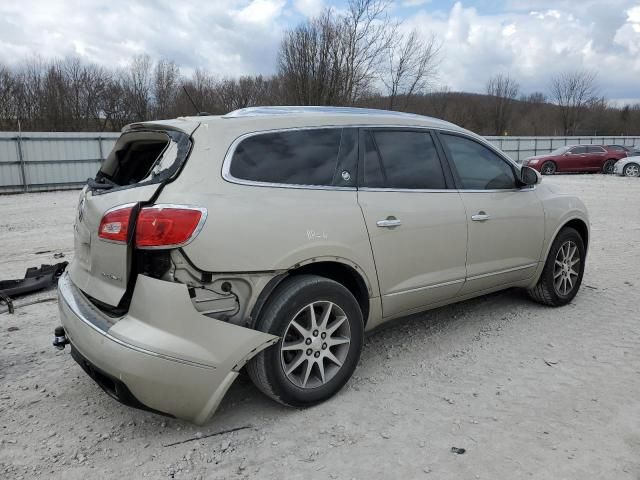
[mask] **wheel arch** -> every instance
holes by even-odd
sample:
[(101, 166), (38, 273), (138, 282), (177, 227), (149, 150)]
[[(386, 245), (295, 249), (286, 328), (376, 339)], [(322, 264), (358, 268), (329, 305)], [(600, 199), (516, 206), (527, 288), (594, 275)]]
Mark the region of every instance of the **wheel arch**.
[(369, 318), (370, 308), (371, 287), (362, 270), (357, 265), (340, 258), (313, 258), (295, 265), (286, 272), (273, 278), (263, 289), (251, 311), (251, 321), (253, 325), (266, 304), (283, 280), (292, 276), (307, 274), (318, 275), (338, 282), (350, 291), (356, 299), (361, 309), (365, 327)]
[(578, 218), (573, 218), (565, 223), (558, 229), (553, 238), (552, 242), (553, 242), (561, 230), (566, 227), (570, 227), (576, 230), (580, 235), (583, 241), (585, 248), (585, 252), (588, 248), (589, 240), (589, 229), (586, 223), (582, 219)]

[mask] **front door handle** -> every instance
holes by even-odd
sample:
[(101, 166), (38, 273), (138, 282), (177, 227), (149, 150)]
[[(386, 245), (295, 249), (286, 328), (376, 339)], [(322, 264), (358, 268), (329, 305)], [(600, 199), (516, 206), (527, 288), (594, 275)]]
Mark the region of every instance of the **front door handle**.
[(377, 227), (388, 228), (396, 227), (401, 225), (401, 221), (398, 219), (394, 217), (388, 217), (388, 218), (384, 220), (380, 220), (376, 222)]
[(471, 216), (472, 221), (478, 221), (483, 222), (489, 220), (491, 217), (483, 211), (481, 211), (476, 214)]

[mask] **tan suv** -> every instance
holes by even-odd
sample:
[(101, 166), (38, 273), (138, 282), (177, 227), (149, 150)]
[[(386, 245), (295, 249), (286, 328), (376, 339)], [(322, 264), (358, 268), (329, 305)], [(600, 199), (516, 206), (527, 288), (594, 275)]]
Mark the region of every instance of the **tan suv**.
[(75, 257), (59, 284), (59, 304), (63, 327), (57, 327), (54, 343), (59, 348), (70, 342), (73, 357), (106, 392), (124, 403), (200, 423), (210, 417), (243, 366), (260, 390), (279, 402), (294, 406), (310, 406), (335, 394), (352, 375), (361, 351), (364, 333), (389, 320), (509, 287), (527, 288), (535, 300), (553, 306), (565, 305), (577, 294), (582, 278), (589, 235), (588, 217), (582, 201), (545, 187), (534, 169), (520, 167), (480, 137), (450, 123), (416, 115), (346, 108), (273, 107), (244, 109), (224, 115), (139, 123), (128, 126), (98, 173), (81, 192), (75, 227)]

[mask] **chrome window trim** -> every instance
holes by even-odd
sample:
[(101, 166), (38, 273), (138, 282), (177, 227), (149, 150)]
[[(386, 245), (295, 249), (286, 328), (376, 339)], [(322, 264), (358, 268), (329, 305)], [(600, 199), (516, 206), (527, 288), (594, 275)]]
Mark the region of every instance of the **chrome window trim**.
[[(462, 130), (437, 126), (432, 126), (401, 124), (346, 124), (342, 125), (328, 124), (327, 125), (292, 127), (287, 127), (249, 132), (243, 134), (234, 139), (228, 148), (222, 164), (222, 177), (227, 182), (240, 185), (275, 188), (303, 189), (307, 190), (366, 191), (373, 191), (386, 192), (390, 191), (403, 192), (416, 192), (429, 193), (458, 191), (463, 192), (500, 192), (529, 190), (525, 187), (518, 189), (476, 190), (452, 189), (396, 189), (361, 187), (347, 187), (320, 185), (288, 184), (284, 183), (264, 182), (241, 179), (233, 176), (230, 172), (231, 162), (237, 146), (245, 139), (263, 134), (293, 131), (343, 128), (386, 129), (406, 129), (423, 130), (430, 132), (452, 133), (482, 144), (519, 171), (521, 166), (500, 151), (492, 144), (481, 137), (475, 137)], [(530, 189), (534, 190), (536, 186), (530, 186)]]
[(361, 187), (357, 190), (365, 192), (388, 192), (411, 193), (457, 193), (456, 189), (411, 189), (395, 188), (373, 187)]
[(285, 183), (265, 182), (242, 179), (233, 176), (230, 172), (231, 162), (237, 146), (245, 139), (264, 134), (293, 131), (309, 130), (330, 129), (359, 128), (351, 125), (323, 125), (321, 126), (293, 127), (248, 132), (236, 138), (229, 147), (223, 161), (222, 170), (222, 176), (224, 180), (235, 184), (261, 187), (318, 190), (356, 191), (358, 187), (347, 187), (323, 185), (289, 184)]

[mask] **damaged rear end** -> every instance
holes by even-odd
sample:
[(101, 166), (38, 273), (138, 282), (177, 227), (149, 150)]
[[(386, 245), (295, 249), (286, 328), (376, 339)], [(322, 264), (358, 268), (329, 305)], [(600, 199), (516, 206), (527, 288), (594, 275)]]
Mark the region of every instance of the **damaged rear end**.
[(181, 248), (195, 239), (209, 216), (207, 209), (200, 205), (164, 204), (157, 201), (163, 189), (168, 188), (188, 163), (199, 123), (186, 120), (135, 124), (126, 128), (95, 178), (88, 181), (80, 196), (75, 224), (75, 254), (66, 274), (58, 281), (60, 311), (66, 339), (71, 345), (74, 358), (107, 393), (127, 404), (200, 423), (209, 418), (244, 364), (259, 351), (277, 341), (276, 337), (231, 323), (228, 317), (236, 313), (237, 296), (231, 291), (215, 291), (210, 294), (218, 308), (202, 310), (202, 294), (176, 276), (174, 260)]

